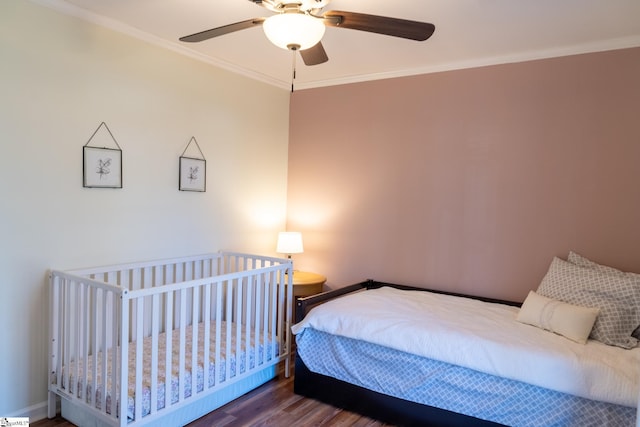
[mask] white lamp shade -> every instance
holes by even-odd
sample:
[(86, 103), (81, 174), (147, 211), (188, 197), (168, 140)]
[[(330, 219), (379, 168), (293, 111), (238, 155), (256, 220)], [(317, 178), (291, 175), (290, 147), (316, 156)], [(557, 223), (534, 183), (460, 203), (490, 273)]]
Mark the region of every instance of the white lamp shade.
[(302, 236), (300, 232), (279, 232), (278, 238), (276, 252), (280, 253), (289, 254), (303, 253), (303, 245)]
[(303, 13), (283, 13), (269, 17), (263, 22), (263, 29), (268, 39), (277, 46), (287, 50), (293, 46), (300, 50), (304, 50), (314, 46), (322, 39), (325, 31), (325, 26), (322, 20)]

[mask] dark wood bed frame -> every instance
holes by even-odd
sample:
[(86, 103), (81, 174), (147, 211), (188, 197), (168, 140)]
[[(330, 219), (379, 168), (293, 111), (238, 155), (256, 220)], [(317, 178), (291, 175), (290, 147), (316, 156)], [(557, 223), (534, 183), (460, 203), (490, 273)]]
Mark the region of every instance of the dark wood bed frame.
[[(499, 424), (438, 408), (386, 395), (317, 373), (311, 372), (296, 352), (294, 384), (294, 393), (311, 398), (391, 424), (399, 426), (457, 426), (499, 426)], [(296, 300), (296, 323), (301, 321), (309, 310), (315, 306), (332, 299), (350, 293), (365, 289), (372, 289), (388, 286), (400, 289), (424, 291), (475, 299), (487, 302), (498, 303), (520, 307), (521, 303), (516, 302), (402, 285), (368, 280), (347, 287)]]

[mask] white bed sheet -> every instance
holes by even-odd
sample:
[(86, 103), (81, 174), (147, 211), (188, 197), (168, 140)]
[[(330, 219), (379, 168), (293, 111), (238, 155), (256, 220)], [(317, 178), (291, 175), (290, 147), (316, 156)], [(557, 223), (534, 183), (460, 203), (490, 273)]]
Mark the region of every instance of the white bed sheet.
[(314, 308), (304, 320), (292, 328), (295, 335), (308, 327), (324, 332), (366, 341), (483, 372), (586, 398), (637, 408), (640, 392), (640, 347), (629, 350), (608, 346), (590, 339), (584, 346), (558, 335), (516, 321), (517, 307), (487, 303), (471, 299), (419, 291), (404, 291), (386, 287), (352, 294), (333, 300)]

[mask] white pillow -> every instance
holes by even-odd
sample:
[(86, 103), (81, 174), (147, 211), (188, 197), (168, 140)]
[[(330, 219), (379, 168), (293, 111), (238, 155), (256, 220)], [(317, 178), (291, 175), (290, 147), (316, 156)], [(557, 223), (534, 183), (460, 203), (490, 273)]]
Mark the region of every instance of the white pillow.
[(585, 344), (600, 311), (598, 308), (590, 308), (573, 305), (539, 295), (533, 291), (530, 291), (517, 316), (517, 321), (538, 327), (561, 335), (581, 344)]

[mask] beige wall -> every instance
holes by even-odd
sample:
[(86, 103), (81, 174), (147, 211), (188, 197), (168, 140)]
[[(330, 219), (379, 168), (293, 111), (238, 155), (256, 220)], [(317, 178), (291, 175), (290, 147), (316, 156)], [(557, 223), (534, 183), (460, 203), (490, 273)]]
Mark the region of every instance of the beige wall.
[[(241, 250), (274, 256), (274, 241), (285, 223), (289, 92), (214, 68), (191, 59), (22, 0), (0, 0), (0, 305), (3, 314), (0, 329), (0, 416), (30, 416), (32, 421), (46, 413), (48, 316), (46, 275), (49, 268), (67, 269), (203, 253), (222, 249)], [(123, 149), (123, 190), (82, 188), (82, 147), (102, 121), (106, 122)], [(195, 136), (207, 160), (207, 192), (178, 192), (178, 158), (191, 137)]]
[(305, 253), (296, 257), (298, 268), (325, 273), (332, 288), (368, 278), (519, 300), (538, 284), (554, 255), (565, 256), (570, 249), (603, 263), (640, 273), (640, 48), (496, 66), (295, 92), (291, 101), (288, 195), (288, 228), (304, 232)]

